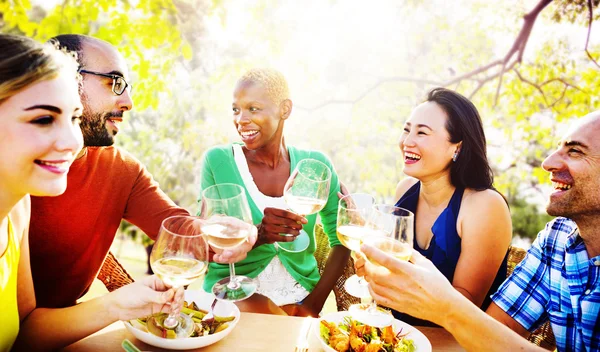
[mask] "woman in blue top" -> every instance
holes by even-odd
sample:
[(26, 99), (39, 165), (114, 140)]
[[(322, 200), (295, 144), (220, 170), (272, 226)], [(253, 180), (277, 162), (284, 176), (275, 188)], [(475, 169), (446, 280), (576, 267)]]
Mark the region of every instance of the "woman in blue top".
[[(201, 189), (220, 183), (236, 183), (246, 189), (254, 223), (258, 226), (258, 241), (246, 259), (235, 265), (236, 274), (257, 278), (259, 285), (257, 293), (246, 300), (237, 303), (242, 310), (269, 313), (317, 316), (336, 281), (342, 273), (350, 252), (341, 245), (336, 236), (336, 228), (339, 182), (333, 166), (327, 157), (321, 152), (296, 148), (285, 143), (283, 132), (285, 121), (290, 117), (292, 105), (286, 80), (280, 72), (269, 69), (255, 69), (246, 73), (238, 80), (233, 96), (232, 108), (234, 125), (243, 143), (236, 143), (213, 147), (206, 152), (203, 159)], [(316, 214), (301, 216), (289, 211), (283, 197), (283, 188), (291, 172), (299, 161), (306, 158), (316, 159), (326, 164), (332, 172), (329, 200), (319, 214), (332, 249), (321, 278), (314, 255), (316, 247), (314, 232)], [(277, 243), (294, 239), (302, 229), (309, 234), (310, 242), (307, 250), (297, 253), (292, 253), (281, 250)], [(229, 275), (228, 265), (211, 263), (203, 288), (209, 292), (215, 282)], [(293, 236), (281, 236), (288, 233)]]
[[(404, 173), (409, 177), (398, 183), (396, 191), (397, 206), (412, 210), (415, 215), (415, 235), (414, 248), (433, 262), (457, 290), (482, 309), (486, 309), (490, 302), (489, 295), (494, 292), (506, 277), (506, 257), (512, 234), (512, 224), (507, 204), (501, 195), (493, 189), (493, 175), (486, 156), (486, 141), (480, 117), (476, 107), (465, 97), (449, 89), (437, 88), (429, 93), (426, 101), (415, 108), (406, 123), (399, 143), (404, 160)], [(409, 323), (420, 325), (428, 323), (394, 311), (395, 316)]]

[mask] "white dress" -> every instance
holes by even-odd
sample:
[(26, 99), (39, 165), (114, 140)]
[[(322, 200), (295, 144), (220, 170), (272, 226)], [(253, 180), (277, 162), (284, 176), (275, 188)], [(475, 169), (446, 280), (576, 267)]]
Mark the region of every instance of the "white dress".
[[(276, 255), (265, 268), (257, 277), (259, 284), (257, 292), (267, 297), (279, 306), (301, 302), (305, 298), (309, 295), (309, 292), (295, 280), (285, 268), (278, 257)], [(236, 164), (245, 186), (253, 201), (262, 213), (266, 207), (284, 209), (288, 209), (283, 197), (271, 197), (263, 194), (256, 185), (251, 174), (244, 154), (240, 144), (233, 144), (233, 153)], [(276, 242), (274, 245), (277, 251), (280, 251)]]

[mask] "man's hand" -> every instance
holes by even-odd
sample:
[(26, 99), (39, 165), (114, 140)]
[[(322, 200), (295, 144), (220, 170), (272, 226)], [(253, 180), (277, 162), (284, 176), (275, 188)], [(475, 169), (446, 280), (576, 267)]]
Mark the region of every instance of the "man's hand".
[(294, 213), (290, 211), (276, 208), (270, 208), (268, 207), (264, 209), (264, 216), (261, 223), (258, 227), (258, 240), (256, 245), (269, 244), (276, 242), (291, 242), (298, 236), (303, 225), (308, 222), (305, 217)]
[(360, 249), (368, 259), (363, 262), (357, 259), (358, 265), (364, 264), (360, 271), (365, 273), (364, 277), (369, 283), (369, 289), (373, 298), (380, 304), (422, 319), (430, 320), (441, 325), (448, 311), (448, 307), (456, 299), (463, 299), (462, 295), (456, 291), (445, 277), (430, 261), (414, 250), (410, 262), (401, 261), (382, 251), (369, 245), (363, 244)]

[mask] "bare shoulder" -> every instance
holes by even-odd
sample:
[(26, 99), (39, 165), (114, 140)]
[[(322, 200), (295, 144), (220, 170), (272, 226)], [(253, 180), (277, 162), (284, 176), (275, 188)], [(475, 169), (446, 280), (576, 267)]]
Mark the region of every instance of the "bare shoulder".
[(12, 224), (14, 229), (18, 235), (19, 239), (21, 239), (23, 235), (28, 228), (30, 219), (31, 209), (31, 202), (29, 194), (22, 199), (11, 209), (10, 214)]
[(485, 209), (486, 211), (492, 209), (504, 209), (508, 210), (508, 207), (504, 199), (501, 194), (494, 190), (490, 189), (479, 191), (471, 189), (466, 189), (464, 193), (463, 200), (461, 205), (461, 209), (465, 207), (470, 210), (477, 211), (477, 209)]
[(406, 177), (399, 182), (396, 187), (395, 198), (396, 201), (402, 197), (406, 191), (407, 191), (420, 180), (417, 179), (412, 177)]
[(491, 231), (497, 231), (506, 235), (501, 237), (509, 238), (512, 233), (512, 223), (508, 206), (501, 194), (491, 189), (480, 191), (467, 189), (464, 194), (458, 218), (457, 228), (461, 237), (471, 229), (476, 233), (483, 229)]

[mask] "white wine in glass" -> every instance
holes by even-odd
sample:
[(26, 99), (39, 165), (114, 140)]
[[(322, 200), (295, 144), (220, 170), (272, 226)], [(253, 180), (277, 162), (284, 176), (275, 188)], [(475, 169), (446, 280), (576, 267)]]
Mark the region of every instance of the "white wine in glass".
[[(412, 252), (414, 236), (414, 217), (413, 213), (405, 209), (393, 206), (380, 204), (375, 204), (367, 226), (376, 231), (379, 235), (372, 235), (364, 236), (361, 240), (362, 242), (379, 248), (401, 260), (409, 260)], [(391, 313), (378, 307), (376, 301), (372, 300), (370, 306), (355, 305), (351, 306), (349, 310), (352, 316), (356, 319), (366, 324), (378, 327), (390, 325), (393, 321), (393, 317)]]
[(227, 249), (235, 247), (243, 243), (247, 239), (251, 232), (253, 226), (245, 222), (239, 221), (239, 224), (233, 224), (233, 219), (227, 218), (217, 215), (208, 218), (206, 223), (202, 228), (202, 230), (207, 239), (207, 240), (212, 247), (222, 249)]
[[(409, 261), (411, 257), (412, 253), (412, 245), (405, 243), (400, 242), (391, 237), (381, 236), (369, 236), (364, 238), (364, 242), (370, 245), (383, 251), (399, 260), (404, 261)], [(379, 265), (375, 261), (374, 264)]]
[(284, 197), (286, 203), (292, 211), (298, 214), (304, 215), (313, 214), (319, 212), (325, 205), (327, 200), (312, 198), (308, 197), (296, 196), (290, 194), (285, 196)]
[[(284, 187), (284, 198), (289, 208), (297, 214), (304, 216), (317, 213), (323, 209), (328, 200), (331, 180), (331, 171), (327, 165), (317, 160), (308, 158), (300, 160), (288, 179)], [(292, 242), (277, 242), (277, 245), (283, 250), (290, 252), (300, 252), (305, 250), (308, 246), (310, 242), (308, 234), (302, 229), (299, 234)], [(287, 236), (287, 234), (282, 234), (282, 236)]]
[[(206, 220), (202, 225), (202, 231), (211, 247), (221, 249), (228, 249), (242, 244), (256, 228), (253, 224), (251, 213), (244, 188), (239, 185), (226, 183), (214, 185), (207, 188), (202, 192), (201, 217)], [(223, 279), (214, 284), (212, 292), (218, 299), (232, 301), (239, 301), (250, 297), (257, 289), (256, 280), (245, 276), (236, 275), (234, 263), (230, 263), (230, 276)]]
[[(173, 216), (163, 220), (157, 239), (150, 255), (150, 261), (152, 269), (161, 280), (168, 286), (176, 290), (180, 287), (188, 285), (205, 274), (208, 265), (209, 255), (208, 245), (202, 235), (200, 228), (202, 220), (198, 217), (188, 216)], [(184, 314), (178, 314), (172, 308), (168, 316), (162, 321), (157, 321), (159, 316), (153, 315), (148, 318), (148, 323), (156, 328), (148, 331), (155, 332), (161, 336), (168, 330), (174, 331), (176, 337), (189, 337), (193, 331), (194, 324), (190, 317)]]
[(187, 286), (202, 276), (206, 271), (206, 263), (192, 258), (167, 257), (156, 260), (151, 266), (154, 272), (164, 283), (171, 287), (178, 287)]
[[(371, 195), (363, 193), (355, 193), (344, 196), (338, 201), (337, 230), (337, 235), (342, 245), (351, 250), (354, 254), (360, 252), (361, 237), (370, 234), (374, 230), (366, 227), (367, 223), (376, 200)], [(350, 295), (361, 298), (371, 297), (368, 290), (367, 282), (363, 278), (356, 275), (353, 275), (344, 282), (344, 288)]]

